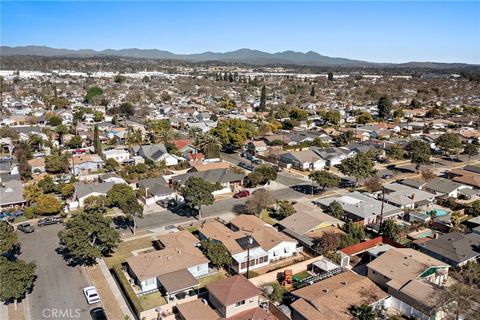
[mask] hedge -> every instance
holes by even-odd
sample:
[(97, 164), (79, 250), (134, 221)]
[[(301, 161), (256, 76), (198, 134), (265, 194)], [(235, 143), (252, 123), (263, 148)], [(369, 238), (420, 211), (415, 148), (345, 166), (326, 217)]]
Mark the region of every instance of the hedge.
[(131, 285), (125, 275), (123, 273), (121, 264), (115, 264), (112, 268), (113, 273), (117, 281), (120, 285), (130, 305), (137, 316), (140, 316), (140, 314), (143, 310), (140, 300), (134, 291)]

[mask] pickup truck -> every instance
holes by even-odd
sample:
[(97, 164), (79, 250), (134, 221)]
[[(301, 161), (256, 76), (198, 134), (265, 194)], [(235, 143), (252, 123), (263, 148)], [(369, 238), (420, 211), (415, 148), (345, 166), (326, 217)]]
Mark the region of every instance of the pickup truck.
[(60, 217), (46, 217), (48, 218), (43, 218), (38, 221), (37, 226), (40, 227), (41, 227), (54, 224), (59, 224), (64, 222), (64, 218)]

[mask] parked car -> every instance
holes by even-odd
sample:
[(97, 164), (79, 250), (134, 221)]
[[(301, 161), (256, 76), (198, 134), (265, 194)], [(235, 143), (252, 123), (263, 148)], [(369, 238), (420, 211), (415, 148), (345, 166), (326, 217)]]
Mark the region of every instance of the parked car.
[(34, 232), (34, 230), (33, 226), (30, 225), (30, 223), (22, 223), (17, 226), (17, 229), (25, 233), (30, 233)]
[(262, 159), (256, 158), (252, 160), (253, 163), (258, 164), (263, 164), (264, 162)]
[(243, 191), (240, 191), (232, 196), (235, 198), (244, 198), (250, 196), (250, 191), (246, 190), (241, 190)]
[(346, 188), (355, 187), (355, 182), (347, 179), (342, 179), (339, 185), (340, 188)]
[(99, 307), (91, 310), (90, 313), (92, 320), (105, 320), (109, 319), (107, 317), (104, 309), (100, 307)]
[(93, 304), (101, 301), (97, 291), (95, 287), (91, 286), (89, 287), (85, 287), (83, 290), (83, 292), (86, 298), (88, 304)]
[(391, 174), (386, 174), (382, 176), (382, 179), (392, 179), (394, 176)]
[(65, 222), (63, 221), (65, 220), (61, 217), (46, 217), (48, 218), (43, 218), (38, 221), (37, 226), (42, 227), (47, 225), (58, 224)]

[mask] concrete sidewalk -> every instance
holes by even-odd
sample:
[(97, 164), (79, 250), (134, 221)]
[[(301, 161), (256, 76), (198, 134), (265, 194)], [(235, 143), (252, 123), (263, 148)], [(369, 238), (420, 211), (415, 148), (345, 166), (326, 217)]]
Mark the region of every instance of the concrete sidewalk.
[(110, 319), (123, 319), (126, 314), (132, 319), (137, 319), (132, 313), (123, 297), (121, 292), (103, 259), (98, 259), (98, 265), (88, 268), (87, 271), (89, 275), (100, 295), (103, 307), (105, 308), (107, 314)]

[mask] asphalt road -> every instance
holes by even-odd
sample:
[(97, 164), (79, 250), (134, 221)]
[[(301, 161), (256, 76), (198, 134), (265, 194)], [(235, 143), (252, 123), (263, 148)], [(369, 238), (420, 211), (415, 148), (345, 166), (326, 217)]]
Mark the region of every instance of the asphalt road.
[(89, 311), (98, 305), (88, 305), (83, 294), (82, 289), (90, 285), (88, 278), (84, 271), (81, 267), (72, 267), (68, 266), (64, 259), (55, 250), (58, 246), (58, 238), (57, 233), (64, 227), (60, 225), (53, 225), (40, 228), (35, 226), (35, 233), (26, 234), (19, 232), (22, 252), (20, 258), (28, 261), (32, 261), (36, 263), (37, 269), (36, 273), (37, 277), (36, 283), (31, 294), (27, 296), (27, 303), (29, 310), (26, 320), (55, 319), (90, 319)]

